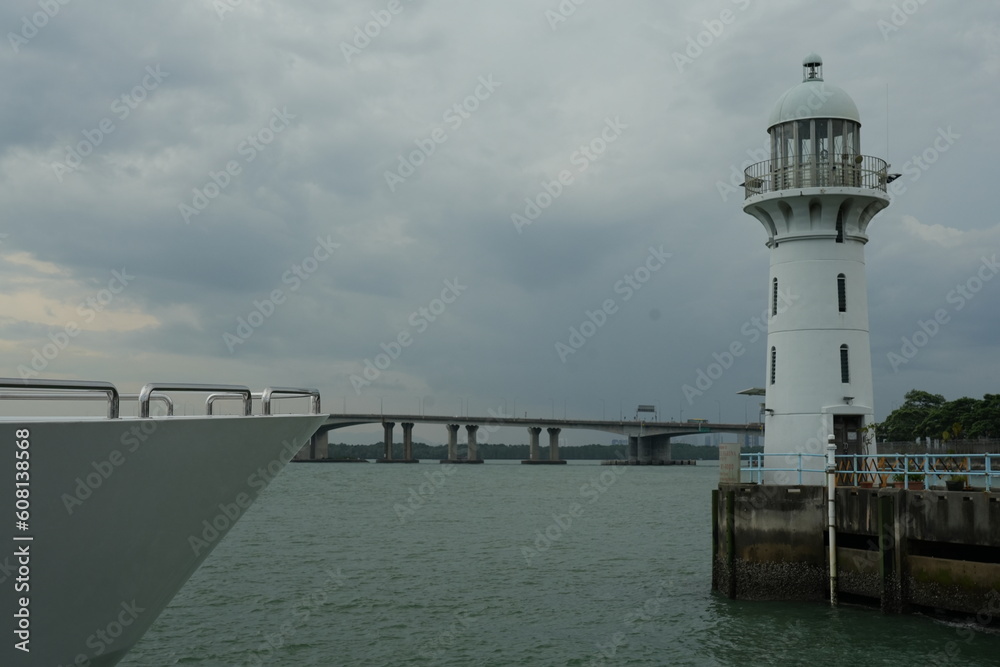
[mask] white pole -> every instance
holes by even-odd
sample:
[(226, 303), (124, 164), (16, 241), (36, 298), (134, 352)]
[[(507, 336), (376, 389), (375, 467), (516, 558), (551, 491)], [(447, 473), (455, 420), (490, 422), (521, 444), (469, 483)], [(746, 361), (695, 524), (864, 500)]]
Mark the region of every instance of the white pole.
[(831, 606), (837, 606), (837, 568), (836, 545), (836, 461), (835, 457), (836, 453), (835, 437), (829, 434), (826, 454), (827, 462), (826, 472), (827, 476), (828, 514), (829, 567), (830, 573), (830, 598)]

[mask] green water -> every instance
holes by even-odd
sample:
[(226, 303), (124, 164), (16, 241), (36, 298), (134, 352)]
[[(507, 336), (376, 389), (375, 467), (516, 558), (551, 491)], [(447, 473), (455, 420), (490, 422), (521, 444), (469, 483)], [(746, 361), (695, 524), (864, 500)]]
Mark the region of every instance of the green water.
[(710, 494), (719, 470), (709, 466), (665, 468), (603, 467), (585, 462), (553, 467), (495, 463), (477, 466), (445, 466), (429, 462), (421, 465), (295, 464), (286, 469), (207, 560), (121, 665), (125, 667), (180, 665), (775, 665), (1000, 665), (1000, 635), (981, 631), (966, 623), (945, 623), (922, 617), (886, 617), (873, 610), (815, 604), (731, 602), (710, 592)]

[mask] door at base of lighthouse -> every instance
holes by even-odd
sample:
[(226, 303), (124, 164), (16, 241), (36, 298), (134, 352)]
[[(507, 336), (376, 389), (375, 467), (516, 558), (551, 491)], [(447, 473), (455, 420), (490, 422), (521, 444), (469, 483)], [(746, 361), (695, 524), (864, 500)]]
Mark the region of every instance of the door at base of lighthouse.
[(862, 454), (862, 437), (863, 415), (834, 415), (834, 433), (837, 454)]

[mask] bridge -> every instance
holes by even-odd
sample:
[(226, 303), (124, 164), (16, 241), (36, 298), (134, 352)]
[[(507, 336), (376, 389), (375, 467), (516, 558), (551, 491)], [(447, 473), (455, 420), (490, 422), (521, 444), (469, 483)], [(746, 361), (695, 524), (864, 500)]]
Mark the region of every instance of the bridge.
[[(383, 427), (385, 448), (381, 462), (416, 462), (412, 457), (412, 430), (415, 424), (438, 424), (446, 426), (448, 438), (447, 458), (441, 462), (468, 463), (481, 463), (477, 450), (477, 432), (483, 426), (494, 430), (501, 427), (525, 427), (529, 435), (529, 459), (522, 462), (543, 464), (565, 463), (559, 456), (559, 437), (563, 429), (603, 431), (628, 436), (628, 459), (630, 463), (647, 464), (671, 460), (671, 439), (680, 436), (718, 432), (740, 434), (764, 432), (761, 423), (737, 424), (724, 424), (630, 420), (598, 420), (521, 418), (496, 415), (486, 417), (367, 414), (331, 414), (310, 441), (296, 456), (298, 461), (323, 460), (327, 453), (329, 432), (336, 429), (360, 425), (381, 423)], [(458, 433), (465, 427), (468, 456), (461, 459), (458, 452)], [(403, 433), (401, 457), (396, 456), (394, 429), (399, 423)], [(548, 457), (543, 459), (540, 452), (539, 437), (544, 429), (548, 434)]]

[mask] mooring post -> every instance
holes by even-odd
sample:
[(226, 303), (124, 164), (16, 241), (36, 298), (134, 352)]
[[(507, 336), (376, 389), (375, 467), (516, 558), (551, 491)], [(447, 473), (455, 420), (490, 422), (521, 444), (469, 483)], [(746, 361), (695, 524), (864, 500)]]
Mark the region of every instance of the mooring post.
[(718, 519), (720, 490), (717, 488), (712, 490), (711, 501), (712, 529), (711, 537), (712, 539), (712, 589), (718, 592), (719, 588), (718, 574), (719, 564), (718, 560), (719, 550), (718, 546), (719, 536), (719, 517)]
[(727, 587), (726, 594), (729, 599), (736, 599), (737, 589), (736, 584), (735, 561), (735, 541), (734, 537), (735, 509), (735, 491), (731, 486), (726, 492), (726, 555)]
[(879, 493), (877, 500), (878, 541), (879, 553), (880, 605), (883, 613), (894, 613), (898, 611), (898, 585), (896, 576), (895, 559), (894, 517), (895, 511), (894, 498), (884, 491)]
[(835, 435), (829, 435), (826, 453), (827, 464), (826, 468), (827, 482), (828, 533), (829, 551), (830, 588), (830, 598), (831, 606), (837, 606), (837, 565), (836, 542), (836, 449)]

